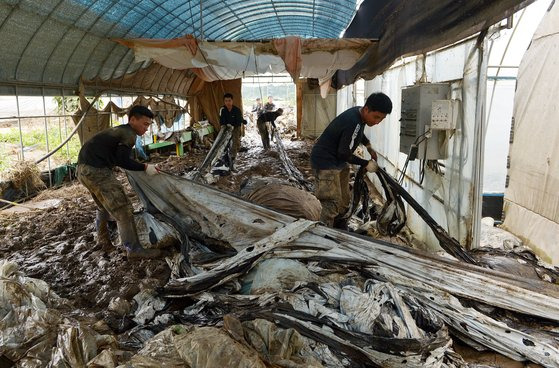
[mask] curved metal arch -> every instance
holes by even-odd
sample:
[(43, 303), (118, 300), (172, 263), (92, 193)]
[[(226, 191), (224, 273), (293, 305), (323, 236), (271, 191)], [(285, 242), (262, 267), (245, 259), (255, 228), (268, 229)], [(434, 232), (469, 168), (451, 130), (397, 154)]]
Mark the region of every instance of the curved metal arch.
[(162, 90), (162, 86), (166, 86), (174, 73), (174, 69), (166, 68), (165, 73), (159, 79), (157, 86), (157, 90), (160, 91)]
[[(315, 34), (313, 35), (306, 31), (308, 28), (306, 22), (301, 20), (291, 20), (290, 24), (288, 25), (289, 29), (289, 35), (294, 35), (305, 38), (307, 37), (322, 38), (331, 38), (332, 36), (326, 28), (320, 28), (317, 30), (315, 30)], [(262, 38), (273, 38), (268, 36), (271, 34), (276, 34), (279, 28), (273, 25), (261, 30), (256, 34)], [(242, 39), (244, 36), (243, 32), (239, 28), (233, 36)]]
[[(229, 10), (229, 11), (238, 22), (240, 22), (244, 27), (245, 25), (243, 21), (239, 15), (233, 10), (228, 1), (226, 1), (224, 2), (226, 6)], [(248, 31), (251, 32), (251, 30)]]
[(10, 11), (0, 25), (0, 32), (2, 32), (4, 28), (4, 27), (10, 19), (11, 20), (12, 15), (16, 9), (16, 6), (12, 6), (14, 5), (10, 6)]
[[(234, 22), (234, 18), (230, 16), (228, 17), (222, 18), (213, 23), (211, 22), (207, 22), (207, 28), (208, 34), (213, 34), (216, 28), (222, 28), (227, 27)], [(268, 9), (261, 4), (257, 4), (251, 7), (246, 7), (243, 14), (250, 13), (249, 15), (256, 15), (263, 14), (261, 10)], [(326, 15), (330, 15), (337, 10), (331, 7), (320, 6), (320, 14)], [(339, 24), (340, 28), (340, 32), (347, 26), (346, 22), (342, 22), (336, 19), (335, 23)], [(347, 24), (353, 15), (353, 11), (350, 15), (348, 12), (348, 17)], [(281, 7), (283, 12), (283, 8), (293, 10), (283, 5)], [(305, 9), (311, 9), (311, 6), (306, 6)], [(309, 17), (313, 14), (309, 11)], [(238, 4), (242, 2), (237, 2), (234, 4)], [(281, 13), (280, 11), (280, 16), (282, 16)], [(336, 33), (336, 38), (338, 35)]]
[[(342, 7), (342, 9), (335, 6), (330, 6), (330, 3), (318, 5), (318, 8), (325, 9), (323, 12), (325, 14), (332, 14), (332, 12), (341, 12), (348, 17), (348, 23), (355, 13), (355, 5), (352, 7)], [(298, 10), (302, 8), (308, 9), (312, 10), (308, 13), (311, 14), (317, 8), (308, 3), (303, 3), (295, 1), (283, 1), (275, 6), (279, 9), (283, 9)], [(229, 1), (229, 4), (233, 6), (240, 5), (238, 6), (244, 9), (252, 9), (257, 8), (258, 11), (264, 11), (269, 8), (266, 4), (260, 3), (253, 3), (248, 6), (244, 4), (246, 0), (238, 0), (236, 1)], [(221, 3), (214, 3), (209, 5), (206, 9), (209, 11), (220, 6)]]
[(280, 16), (279, 15), (275, 5), (274, 0), (270, 0), (271, 3), (274, 10), (275, 16), (276, 14), (277, 21), (284, 35), (286, 35), (285, 29), (283, 27)]
[[(241, 29), (237, 28), (236, 30), (228, 30), (229, 36), (232, 39), (242, 39), (239, 34), (244, 34)], [(301, 21), (299, 21), (296, 23), (302, 25), (302, 28), (307, 28), (309, 23)], [(245, 22), (249, 24), (254, 23), (261, 22), (261, 18), (250, 22)], [(270, 28), (274, 25), (268, 25), (267, 30), (272, 29)], [(264, 37), (267, 38), (271, 38), (269, 37)], [(273, 28), (276, 29), (278, 28)]]
[[(111, 55), (118, 45), (115, 43), (101, 64), (96, 73), (97, 76), (106, 64), (107, 61)], [(116, 68), (114, 69), (110, 79), (114, 76), (114, 73), (126, 55), (126, 53), (117, 64)], [(166, 10), (168, 14), (175, 11), (185, 4), (181, 4), (171, 10)], [(128, 73), (133, 63), (130, 63), (126, 69), (124, 75)], [(155, 22), (151, 27), (144, 32), (145, 33), (149, 32), (152, 28), (156, 26)], [(179, 16), (174, 15), (175, 19), (178, 19), (180, 24), (182, 21)], [(174, 29), (170, 29), (168, 33), (165, 36), (166, 39), (169, 35)], [(101, 40), (96, 46), (93, 51), (94, 52), (98, 47), (101, 43)], [(85, 64), (81, 74), (83, 74), (87, 66)], [(111, 32), (115, 25), (113, 25), (107, 34)], [(192, 29), (194, 29), (193, 23), (191, 22)], [(139, 68), (145, 68), (144, 66)]]
[[(236, 39), (235, 33), (239, 34), (238, 33), (239, 26), (227, 29), (220, 33), (216, 34), (216, 39), (219, 39), (227, 34), (227, 38)], [(265, 21), (265, 18), (258, 18), (251, 21), (244, 22), (248, 24), (261, 23)], [(310, 26), (309, 22), (302, 22), (300, 21), (297, 23), (302, 25), (304, 29), (308, 29)], [(337, 32), (331, 28), (333, 27), (324, 27), (333, 30), (332, 34), (328, 37), (332, 37), (335, 34), (335, 37), (338, 37), (339, 33), (334, 34)], [(316, 23), (320, 23), (329, 24), (324, 21), (320, 20)], [(287, 24), (292, 24), (294, 23), (291, 19)], [(288, 32), (282, 36), (286, 36), (292, 33)], [(303, 16), (298, 16), (299, 18), (303, 18)], [(313, 34), (308, 33), (310, 37)], [(279, 37), (276, 33), (275, 37)], [(271, 25), (267, 25), (268, 28)], [(302, 32), (306, 34), (308, 32)], [(283, 28), (286, 29), (285, 25)]]
[(28, 49), (30, 44), (35, 38), (39, 31), (45, 24), (50, 18), (51, 14), (57, 9), (58, 9), (63, 2), (65, 0), (59, 0), (58, 2), (50, 11), (44, 18), (40, 25), (36, 28), (34, 33), (33, 34), (29, 39), (20, 55), (19, 59), (16, 65), (14, 72), (14, 78), (17, 80), (18, 73), (21, 62), (24, 58), (24, 56)]
[[(131, 49), (129, 49), (123, 56), (120, 60), (116, 65), (116, 66), (113, 70), (113, 72), (110, 77), (109, 80), (113, 79), (116, 71), (121, 64), (127, 56), (128, 55), (133, 53)], [(111, 49), (111, 51), (107, 56), (102, 64), (102, 65), (98, 72), (103, 68), (105, 64), (113, 50), (118, 46), (115, 42), (115, 46)], [(129, 72), (130, 68), (134, 63), (133, 62), (134, 58), (132, 55), (132, 59), (131, 61), (125, 69), (123, 76), (124, 75), (125, 75)], [(144, 34), (145, 34), (149, 32), (155, 25), (156, 24), (152, 24), (152, 26), (145, 31), (141, 36), (142, 38)], [(163, 37), (165, 38), (169, 37), (169, 33), (174, 31), (174, 29), (170, 29), (169, 32)], [(133, 28), (133, 27), (129, 29), (127, 33), (131, 32)], [(169, 14), (169, 12), (167, 9), (167, 14)]]
[[(99, 76), (100, 71), (104, 68), (108, 60), (114, 51), (119, 45), (115, 43), (107, 54), (105, 58), (101, 63), (95, 74), (97, 76)], [(90, 56), (97, 50), (99, 46), (105, 39), (101, 38), (89, 54)], [(124, 54), (120, 61), (116, 64), (110, 79), (114, 76), (114, 73), (126, 55), (129, 51)], [(105, 33), (105, 37), (112, 33), (113, 29), (118, 25), (118, 23), (114, 23), (109, 30)], [(88, 65), (89, 64), (85, 63), (80, 75), (83, 75), (84, 72)], [(146, 32), (150, 31), (155, 25), (155, 22), (152, 26), (145, 31)], [(130, 69), (130, 65), (127, 66), (126, 71)], [(135, 27), (131, 27), (128, 32), (134, 28)]]
[[(278, 31), (280, 30), (278, 26), (273, 26), (271, 27), (270, 27), (266, 30), (262, 30), (261, 33), (258, 33), (259, 37), (263, 39), (269, 38), (267, 32), (273, 31), (271, 32)], [(319, 34), (314, 38), (328, 38), (326, 34), (323, 35)], [(241, 37), (244, 34), (240, 34)], [(304, 36), (303, 38), (305, 38)]]
[[(90, 10), (94, 3), (92, 2), (89, 7), (85, 7), (81, 13), (77, 18), (75, 24), (68, 24), (64, 31), (64, 35), (58, 43), (52, 50), (48, 57), (41, 75), (41, 81), (45, 82), (44, 81), (45, 76), (45, 72), (49, 64), (52, 57), (58, 49), (64, 45), (64, 42), (68, 34), (68, 30), (76, 24), (81, 18), (85, 14)], [(119, 0), (112, 0), (112, 2), (107, 9), (109, 9), (116, 4)], [(93, 23), (92, 25), (96, 23), (101, 16), (100, 13)], [(64, 80), (61, 78), (61, 82)], [(62, 74), (64, 74), (64, 69)]]
[[(73, 58), (75, 53), (84, 40), (84, 36), (74, 47), (70, 56), (67, 60), (62, 73), (61, 72), (61, 77), (60, 82), (63, 83), (67, 68), (70, 62)], [(99, 40), (96, 45), (92, 48), (87, 57), (89, 61), (92, 54), (102, 42), (106, 41), (104, 37), (99, 37)], [(90, 30), (97, 25), (97, 24), (102, 18), (102, 14), (99, 14), (95, 21), (91, 24), (87, 31), (83, 31), (84, 35), (89, 33)], [(112, 31), (113, 28), (117, 26), (117, 23), (114, 23), (105, 34), (106, 37), (108, 33)], [(111, 5), (107, 11), (113, 8), (118, 2), (118, 0), (113, 0)], [(89, 63), (85, 63), (80, 75), (83, 75), (84, 71), (88, 64)], [(96, 74), (98, 75), (100, 68)]]

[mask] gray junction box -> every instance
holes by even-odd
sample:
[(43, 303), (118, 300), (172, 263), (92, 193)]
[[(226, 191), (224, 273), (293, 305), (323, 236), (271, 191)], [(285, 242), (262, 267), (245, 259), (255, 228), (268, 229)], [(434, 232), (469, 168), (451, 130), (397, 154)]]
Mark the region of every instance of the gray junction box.
[(448, 100), (450, 93), (450, 85), (446, 83), (425, 83), (402, 89), (400, 140), (400, 152), (409, 155), (411, 146), (417, 141), (422, 141), (418, 146), (418, 151), (417, 158), (430, 160), (443, 159), (448, 156), (446, 140), (448, 133), (444, 130), (433, 130), (427, 135), (423, 135), (429, 130), (431, 123), (432, 103), (437, 100)]

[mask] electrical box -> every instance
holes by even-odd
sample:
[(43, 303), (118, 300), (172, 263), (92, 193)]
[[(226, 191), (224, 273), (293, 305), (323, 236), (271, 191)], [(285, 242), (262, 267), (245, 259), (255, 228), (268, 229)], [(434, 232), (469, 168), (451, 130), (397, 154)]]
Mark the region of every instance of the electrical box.
[(408, 155), (413, 145), (417, 145), (418, 149), (417, 158), (421, 159), (432, 160), (447, 158), (446, 131), (435, 130), (431, 130), (432, 105), (434, 101), (441, 100), (448, 100), (450, 93), (450, 85), (446, 83), (425, 83), (402, 89), (401, 111), (400, 144), (400, 151)]
[(431, 121), (431, 126), (430, 126), (432, 130), (452, 130), (456, 128), (457, 120), (459, 109), (458, 100), (436, 100), (432, 102)]

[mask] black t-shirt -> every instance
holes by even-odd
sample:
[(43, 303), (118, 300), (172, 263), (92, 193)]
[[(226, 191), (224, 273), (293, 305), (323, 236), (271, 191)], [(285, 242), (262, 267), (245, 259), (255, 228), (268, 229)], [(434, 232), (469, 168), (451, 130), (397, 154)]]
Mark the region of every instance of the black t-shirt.
[(229, 124), (233, 126), (238, 127), (243, 123), (243, 120), (241, 110), (237, 107), (233, 105), (231, 111), (228, 110), (226, 106), (222, 106), (220, 113), (220, 125), (227, 125)]
[(281, 115), (276, 111), (273, 111), (269, 112), (265, 112), (260, 115), (257, 120), (258, 125), (259, 124), (262, 124), (269, 121), (270, 122), (275, 125), (274, 123), (277, 117)]
[(361, 118), (359, 110), (361, 108), (358, 106), (347, 110), (335, 118), (326, 128), (316, 142), (311, 152), (311, 165), (313, 169), (321, 170), (334, 169), (343, 169), (348, 163), (360, 165), (365, 165), (369, 162), (352, 154), (359, 144), (367, 145), (369, 141), (364, 134), (365, 125)]
[(126, 124), (104, 130), (98, 133), (88, 140), (82, 147), (78, 156), (78, 164), (86, 164), (98, 168), (111, 168), (118, 166), (131, 171), (143, 171), (146, 166), (130, 158), (133, 147), (135, 143), (137, 134), (130, 125)]

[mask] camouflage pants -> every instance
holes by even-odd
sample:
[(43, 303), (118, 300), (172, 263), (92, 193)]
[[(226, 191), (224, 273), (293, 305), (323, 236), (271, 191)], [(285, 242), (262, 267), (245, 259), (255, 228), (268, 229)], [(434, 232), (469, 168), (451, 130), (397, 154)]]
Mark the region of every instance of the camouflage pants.
[(315, 176), (316, 180), (315, 189), (315, 195), (319, 200), (322, 206), (321, 216), (320, 220), (330, 227), (334, 225), (334, 219), (339, 215), (345, 213), (349, 206), (350, 201), (349, 182), (349, 167), (339, 170), (334, 169), (330, 170), (315, 170)]
[(240, 147), (241, 135), (241, 126), (235, 126), (233, 128), (231, 140), (231, 149), (230, 154), (231, 152), (231, 158), (234, 163), (235, 160)]
[(133, 216), (133, 207), (125, 192), (123, 187), (116, 178), (111, 169), (107, 168), (97, 168), (83, 164), (79, 164), (77, 170), (77, 176), (79, 181), (89, 190), (98, 208), (98, 238), (107, 236), (108, 232), (107, 225), (109, 214), (116, 220), (122, 244), (131, 246), (139, 243), (136, 227)]

